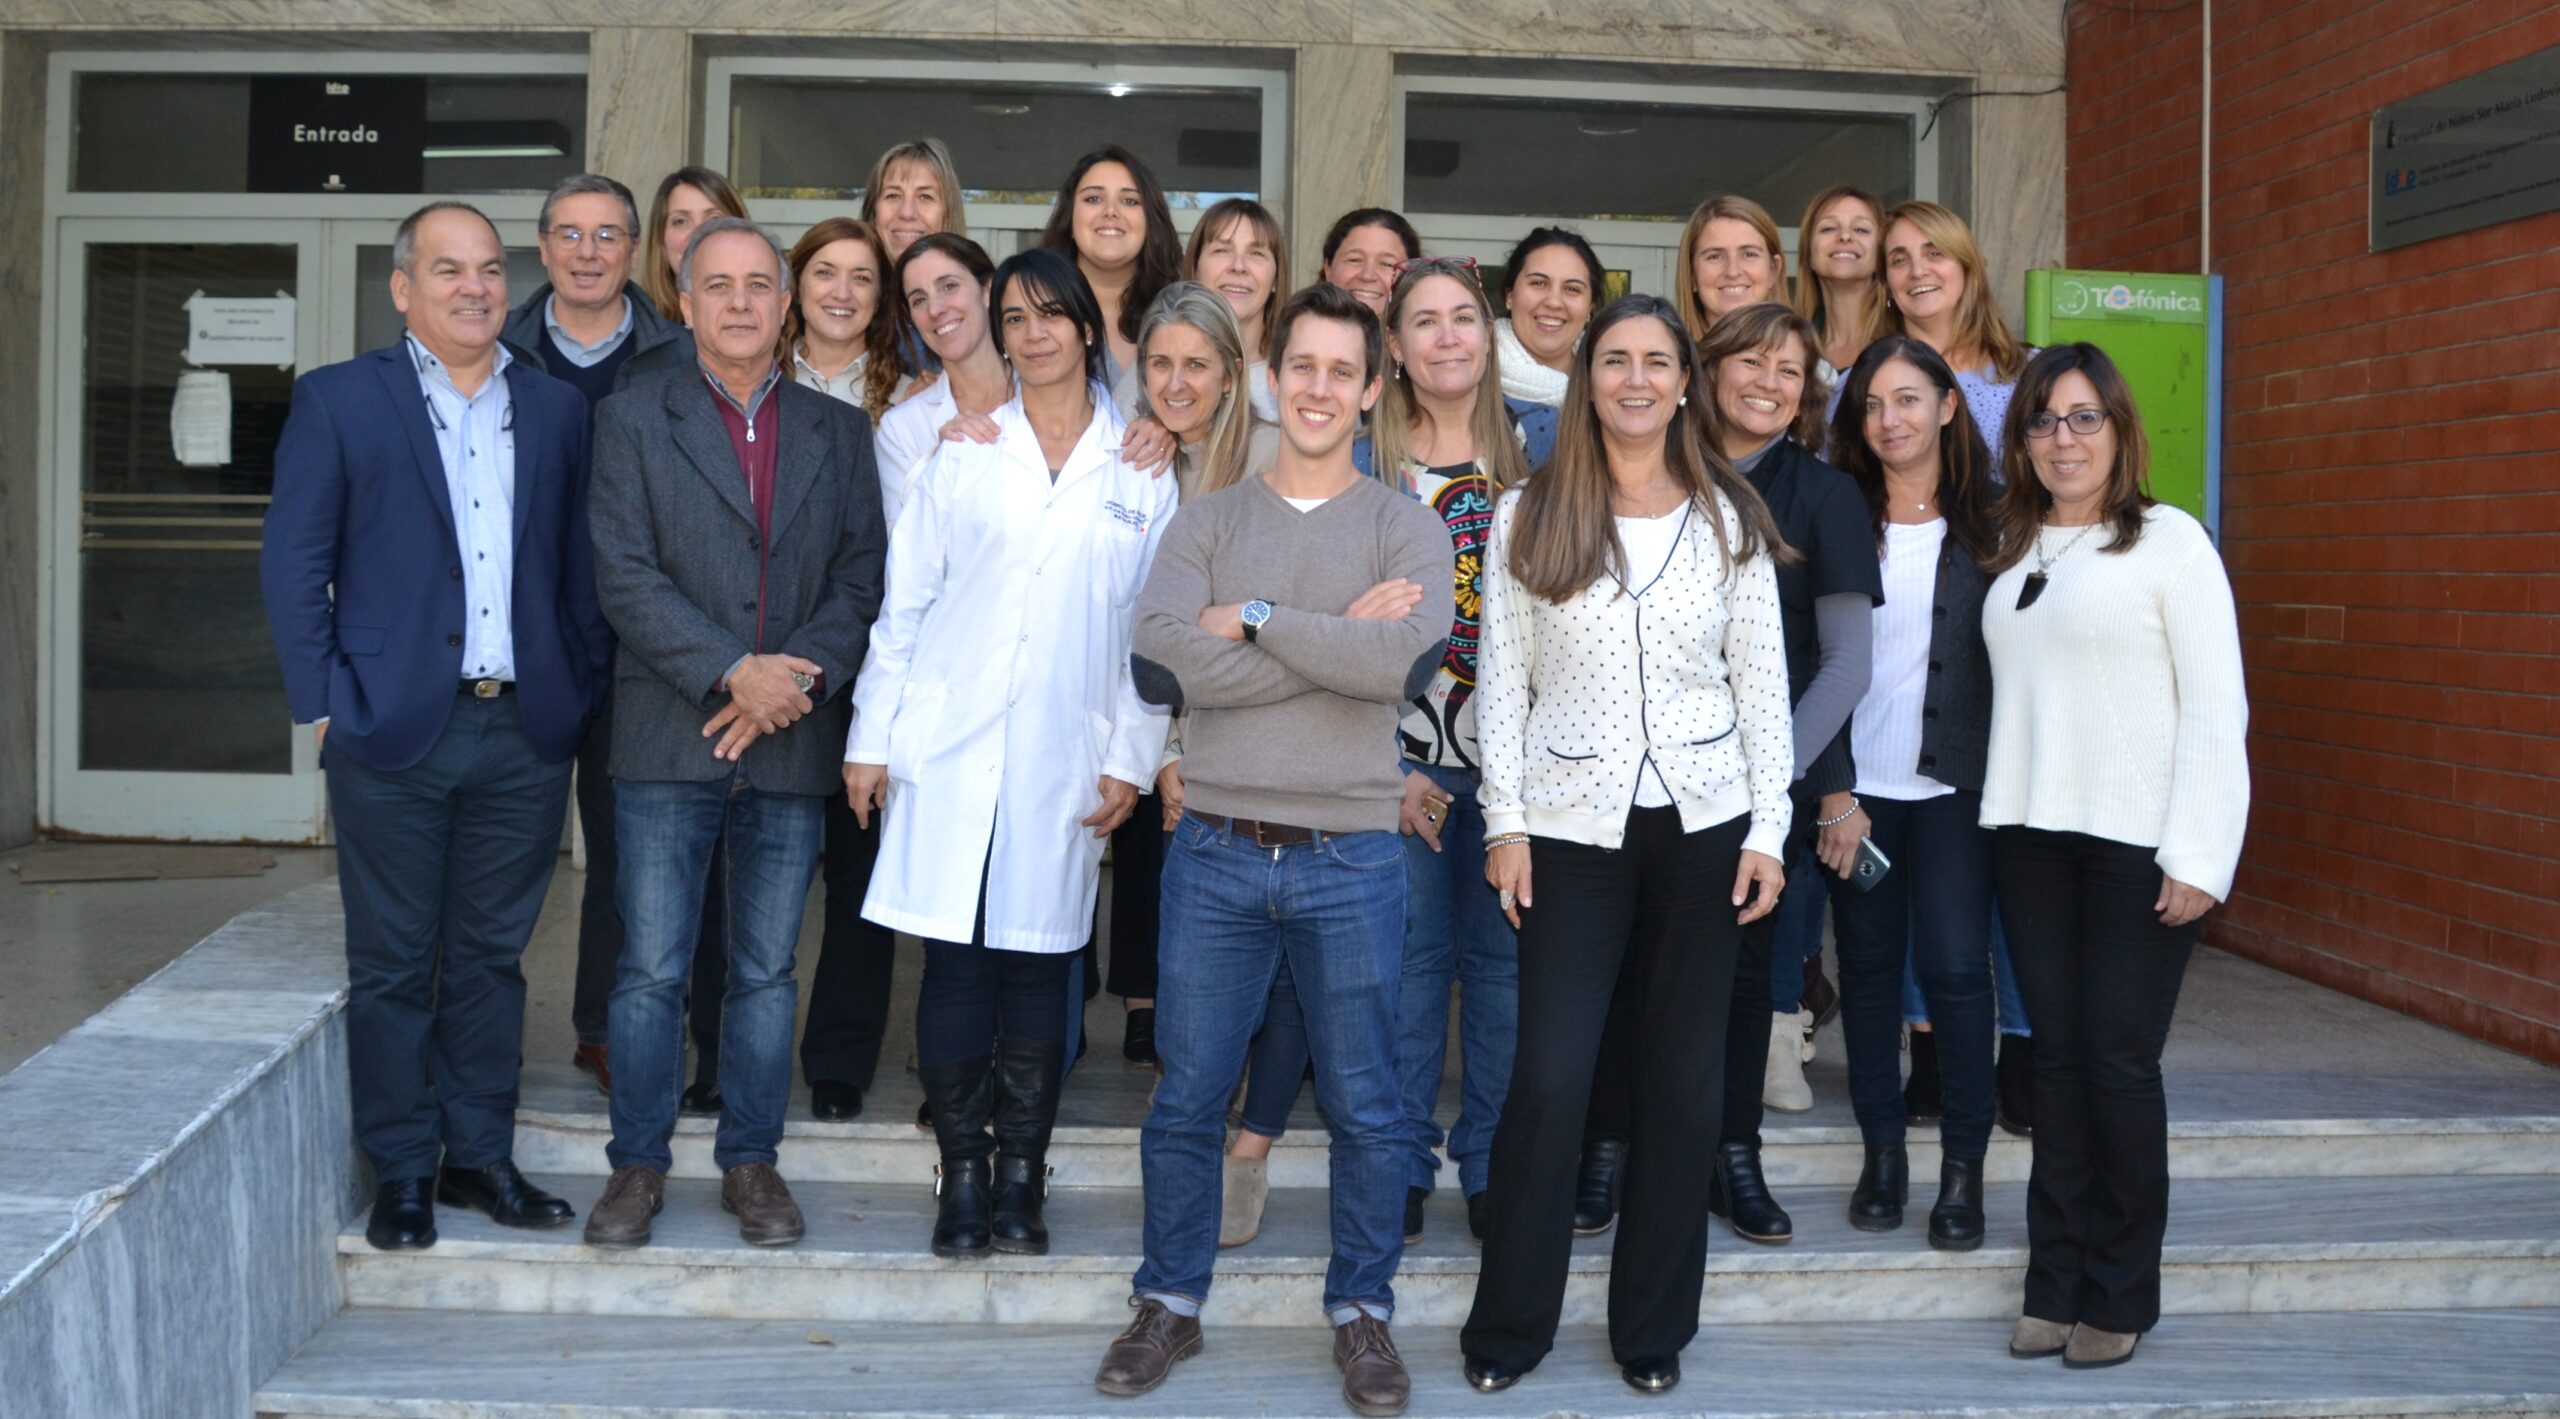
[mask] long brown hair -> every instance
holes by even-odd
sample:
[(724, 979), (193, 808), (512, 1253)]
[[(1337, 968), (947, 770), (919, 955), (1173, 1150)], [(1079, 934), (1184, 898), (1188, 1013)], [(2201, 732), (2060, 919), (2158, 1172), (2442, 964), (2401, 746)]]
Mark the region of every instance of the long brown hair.
[(1943, 399), (1952, 394), (1956, 403), (1954, 418), (1939, 430), (1939, 481), (1935, 499), (1946, 523), (1949, 539), (1968, 556), (1985, 563), (1998, 544), (1990, 451), (1949, 364), (1934, 348), (1912, 336), (1893, 334), (1870, 343), (1846, 375), (1833, 424), (1833, 464), (1849, 475), (1864, 497), (1879, 547), (1884, 542), (1887, 493), (1884, 468), (1865, 436), (1865, 407), (1875, 376), (1887, 362), (1899, 359), (1919, 370)]
[(1884, 203), (1872, 193), (1854, 185), (1840, 183), (1821, 192), (1806, 207), (1799, 229), (1799, 268), (1793, 306), (1819, 334), (1828, 334), (1827, 295), (1811, 255), (1817, 242), (1815, 227), (1825, 209), (1842, 200), (1851, 198), (1865, 205), (1875, 216), (1874, 269), (1867, 281), (1868, 294), (1862, 310), (1861, 329), (1853, 333), (1860, 349), (1893, 330), (1895, 314), (1883, 277), (1883, 236), (1886, 228)]
[[(1809, 320), (1783, 304), (1763, 301), (1728, 312), (1699, 340), (1697, 360), (1712, 393), (1721, 361), (1734, 355), (1778, 347), (1790, 337), (1798, 341), (1803, 353), (1804, 381), (1786, 436), (1818, 456), (1823, 450), (1825, 434), (1824, 411), (1829, 394), (1815, 367), (1820, 357), (1820, 343)], [(1708, 417), (1709, 435), (1721, 444), (1723, 416), (1720, 406), (1710, 399)]]
[(1262, 347), (1249, 353), (1248, 361), (1269, 359), (1269, 340), (1277, 314), (1291, 288), (1287, 235), (1271, 212), (1259, 202), (1248, 198), (1226, 198), (1207, 208), (1196, 224), (1183, 254), (1182, 280), (1199, 281), (1199, 263), (1206, 246), (1222, 237), (1229, 227), (1241, 222), (1251, 231), (1251, 239), (1264, 245), (1273, 258), (1274, 270), (1270, 290), (1266, 293), (1261, 313)]
[(1163, 288), (1183, 278), (1182, 248), (1174, 230), (1167, 198), (1154, 173), (1134, 155), (1115, 144), (1087, 153), (1074, 164), (1063, 183), (1039, 244), (1080, 262), (1072, 228), (1076, 194), (1089, 170), (1107, 161), (1126, 168), (1138, 188), (1146, 227), (1132, 280), (1124, 292), (1116, 327), (1121, 338), (1135, 342), (1145, 312)]
[(1751, 226), (1769, 249), (1776, 277), (1769, 298), (1782, 300), (1785, 296), (1786, 258), (1778, 228), (1769, 213), (1757, 202), (1735, 194), (1709, 196), (1697, 206), (1686, 223), (1678, 247), (1678, 263), (1674, 275), (1674, 299), (1689, 340), (1702, 338), (1709, 323), (1704, 314), (1695, 274), (1695, 250), (1709, 222), (1720, 219), (1738, 220)]
[(644, 242), (640, 279), (644, 289), (667, 320), (683, 322), (676, 280), (667, 260), (664, 227), (673, 193), (678, 186), (692, 186), (709, 198), (723, 213), (746, 221), (750, 217), (744, 200), (723, 174), (703, 166), (687, 165), (670, 172), (661, 181), (650, 206)]
[[(1879, 235), (1879, 272), (1883, 270), (1885, 237), (1899, 222), (1911, 221), (1926, 241), (1956, 261), (1964, 273), (1965, 287), (1955, 313), (1954, 353), (1972, 353), (1989, 361), (1999, 381), (2015, 380), (2026, 361), (2026, 350), (2000, 313), (1984, 256), (1966, 221), (1952, 210), (1933, 201), (1913, 200), (1899, 204), (1886, 214), (1883, 231)], [(1897, 325), (1908, 328), (1896, 308)]]
[[(1445, 277), (1459, 284), (1477, 310), (1485, 360), (1468, 419), (1477, 465), (1493, 483), (1495, 492), (1524, 481), (1531, 473), (1519, 437), (1514, 431), (1503, 396), (1491, 307), (1473, 271), (1455, 259), (1432, 259), (1407, 264), (1394, 283), (1383, 326), (1391, 336), (1398, 329), (1411, 294), (1428, 278)], [(1425, 417), (1412, 380), (1400, 361), (1395, 364), (1370, 415), (1371, 468), (1377, 478), (1402, 491), (1414, 433)]]
[(862, 406), (875, 419), (887, 408), (890, 398), (905, 371), (899, 345), (895, 306), (901, 303), (890, 288), (891, 273), (884, 242), (875, 229), (861, 220), (835, 215), (812, 225), (792, 248), (788, 259), (792, 292), (782, 324), (781, 351), (786, 364), (807, 332), (801, 306), (806, 296), (803, 279), (807, 267), (821, 249), (836, 241), (851, 240), (870, 248), (877, 270), (874, 310), (861, 339), (866, 358)]
[[(1530, 592), (1560, 605), (1612, 572), (1627, 570), (1610, 503), (1611, 477), (1593, 386), (1592, 361), (1606, 334), (1619, 323), (1654, 320), (1667, 332), (1683, 366), (1678, 389), (1688, 402), (1674, 407), (1665, 434), (1666, 468), (1706, 516), (1727, 573), (1756, 554), (1791, 563), (1797, 556), (1784, 542), (1766, 505), (1707, 436), (1705, 410), (1712, 401), (1679, 309), (1660, 297), (1640, 294), (1622, 298), (1596, 313), (1573, 356), (1553, 454), (1538, 475), (1522, 486), (1511, 532), (1507, 571)], [(1716, 495), (1733, 508), (1740, 544), (1729, 546)]]
[(2059, 378), (2076, 370), (2090, 381), (2118, 444), (2116, 460), (2108, 475), (2100, 517), (2113, 525), (2110, 540), (2098, 550), (2109, 554), (2129, 551), (2140, 539), (2153, 498), (2147, 493), (2148, 447), (2142, 419), (2129, 386), (2112, 360), (2097, 345), (2077, 342), (2046, 348), (2031, 359), (2020, 376), (2003, 423), (2006, 486), (1996, 509), (1999, 538), (1998, 553), (1985, 565), (1994, 575), (2020, 562), (2034, 545), (2054, 501), (2033, 468), (2026, 432), (2028, 421), (2045, 410)]

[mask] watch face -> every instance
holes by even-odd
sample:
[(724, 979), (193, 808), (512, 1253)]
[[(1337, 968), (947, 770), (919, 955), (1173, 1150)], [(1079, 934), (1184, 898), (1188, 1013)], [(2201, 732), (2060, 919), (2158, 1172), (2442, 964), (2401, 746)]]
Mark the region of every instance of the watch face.
[(1255, 600), (1247, 603), (1241, 608), (1240, 617), (1247, 625), (1259, 626), (1268, 620), (1272, 609), (1268, 602)]

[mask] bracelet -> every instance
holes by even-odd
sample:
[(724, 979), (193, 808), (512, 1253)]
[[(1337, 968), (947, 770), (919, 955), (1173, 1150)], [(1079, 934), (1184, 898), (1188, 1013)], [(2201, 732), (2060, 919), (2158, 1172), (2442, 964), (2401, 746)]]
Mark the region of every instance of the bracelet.
[(1485, 839), (1484, 846), (1488, 851), (1498, 847), (1528, 843), (1530, 835), (1523, 831), (1493, 835)]
[(1862, 807), (1853, 795), (1851, 807), (1839, 816), (1828, 819), (1815, 819), (1816, 828), (1826, 828), (1843, 823), (1860, 811)]

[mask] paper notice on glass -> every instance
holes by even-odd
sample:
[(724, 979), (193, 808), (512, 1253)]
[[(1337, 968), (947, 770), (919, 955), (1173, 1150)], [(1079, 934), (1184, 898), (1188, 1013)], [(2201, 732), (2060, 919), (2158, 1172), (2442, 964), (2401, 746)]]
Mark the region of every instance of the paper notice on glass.
[(271, 297), (213, 297), (198, 291), (183, 304), (188, 316), (189, 337), (183, 355), (193, 365), (261, 365), (291, 367), (296, 361), (296, 304), (294, 298), (280, 293)]
[(180, 374), (171, 408), (171, 435), (175, 460), (182, 467), (222, 467), (231, 463), (232, 410), (231, 380), (225, 372), (200, 370)]

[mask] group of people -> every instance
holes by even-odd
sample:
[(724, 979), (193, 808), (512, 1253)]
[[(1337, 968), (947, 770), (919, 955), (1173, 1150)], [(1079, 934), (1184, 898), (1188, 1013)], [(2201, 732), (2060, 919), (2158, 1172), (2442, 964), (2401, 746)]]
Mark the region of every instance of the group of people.
[[(1462, 1365), (1480, 1391), (1517, 1383), (1554, 1344), (1574, 1237), (1615, 1229), (1608, 1337), (1630, 1386), (1668, 1391), (1698, 1324), (1710, 1216), (1773, 1245), (1794, 1232), (1759, 1165), (1762, 1104), (1793, 1109), (1829, 902), (1853, 1102), (1867, 1154), (1848, 1220), (1892, 1230), (1909, 1202), (1908, 1121), (1942, 1112), (1932, 1246), (1979, 1246), (1994, 1118), (2033, 1132), (2028, 1271), (2012, 1354), (2120, 1363), (2157, 1319), (2168, 1178), (2160, 1057), (2198, 921), (2229, 892), (2247, 811), (2246, 710), (2230, 587), (2203, 527), (2145, 495), (2145, 432), (2125, 379), (2094, 345), (2025, 350), (2000, 318), (1979, 248), (1952, 210), (1835, 187), (1805, 212), (1794, 276), (1767, 211), (1737, 195), (1702, 202), (1683, 235), (1673, 293), (1604, 300), (1609, 273), (1571, 230), (1531, 230), (1488, 285), (1385, 208), (1344, 214), (1300, 287), (1280, 223), (1254, 200), (1219, 201), (1181, 242), (1154, 174), (1116, 146), (1077, 162), (1038, 241), (999, 264), (971, 239), (951, 154), (924, 138), (883, 154), (855, 215), (819, 221), (786, 251), (716, 172), (679, 169), (649, 202), (592, 173), (563, 181), (541, 210), (542, 285), (512, 308), (496, 230), (458, 201), (420, 208), (393, 244), (399, 344), (301, 377), (279, 451), (262, 574), (296, 719), (317, 725), (341, 849), (355, 1129), (379, 1181), (366, 1236), (382, 1249), (433, 1245), (437, 1202), (536, 1227), (574, 1218), (511, 1162), (525, 945), (554, 867), (572, 781), (589, 852), (577, 970), (577, 1061), (610, 1097), (612, 1173), (584, 1224), (593, 1246), (648, 1244), (679, 1111), (716, 1114), (722, 1202), (751, 1244), (789, 1245), (805, 1225), (781, 1173), (803, 906), (821, 879), (824, 927), (799, 1062), (818, 1119), (858, 1116), (881, 1054), (896, 933), (924, 943), (915, 1056), (938, 1149), (935, 1254), (1045, 1253), (1049, 1138), (1081, 1038), (1104, 850), (1113, 854), (1107, 987), (1130, 1003), (1123, 1052), (1162, 1071), (1143, 1130), (1144, 1258), (1095, 1384), (1135, 1396), (1197, 1352), (1218, 1250), (1256, 1235), (1272, 1145), (1308, 1077), (1332, 1135), (1327, 1315), (1352, 1409), (1400, 1413), (1410, 1382), (1392, 1337), (1393, 1280), (1446, 1154), (1484, 1258)], [(1459, 1112), (1437, 1126), (1454, 991)]]

